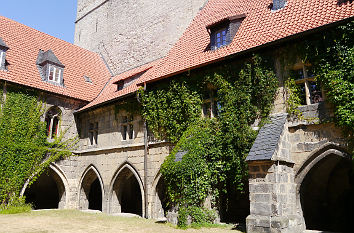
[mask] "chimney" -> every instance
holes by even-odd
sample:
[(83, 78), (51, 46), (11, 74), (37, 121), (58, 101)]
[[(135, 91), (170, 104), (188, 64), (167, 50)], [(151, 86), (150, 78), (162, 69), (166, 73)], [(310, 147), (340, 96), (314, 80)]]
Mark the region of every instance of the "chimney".
[(273, 5), (272, 10), (278, 10), (284, 8), (287, 4), (287, 0), (273, 0)]

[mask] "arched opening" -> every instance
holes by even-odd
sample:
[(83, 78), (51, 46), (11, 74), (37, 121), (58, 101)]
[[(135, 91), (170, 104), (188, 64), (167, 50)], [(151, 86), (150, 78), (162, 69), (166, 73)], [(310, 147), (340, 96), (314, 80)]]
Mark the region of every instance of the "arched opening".
[(66, 196), (65, 187), (63, 182), (59, 175), (51, 168), (47, 168), (49, 169), (43, 172), (35, 182), (30, 186), (26, 190), (24, 194), (26, 198), (26, 202), (32, 204), (34, 209), (51, 209), (64, 208), (65, 204)]
[(111, 206), (111, 213), (130, 213), (139, 215), (143, 217), (143, 209), (142, 186), (140, 180), (129, 166), (124, 166), (118, 173), (114, 181), (112, 189)]
[(59, 125), (61, 114), (61, 110), (57, 107), (52, 107), (46, 112), (45, 119), (47, 131), (47, 137), (51, 139), (56, 137), (59, 133)]
[(354, 194), (354, 190), (352, 164), (351, 160), (347, 157), (343, 157), (333, 153), (328, 153), (323, 158), (312, 164), (309, 168), (301, 183), (299, 191), (301, 205), (307, 229), (312, 230), (344, 232), (350, 232), (352, 219), (354, 212), (353, 200)]
[(156, 179), (158, 179), (158, 181), (155, 187), (155, 192), (153, 202), (154, 206), (152, 214), (153, 218), (158, 219), (164, 218), (165, 217), (168, 210), (167, 202), (166, 189), (166, 188), (163, 177), (160, 176)]
[(83, 178), (81, 182), (79, 202), (80, 206), (80, 209), (87, 210), (87, 209), (96, 210), (102, 211), (102, 199), (103, 193), (102, 188), (102, 184), (101, 180), (97, 171), (94, 167), (89, 167), (91, 168), (87, 169), (83, 176)]

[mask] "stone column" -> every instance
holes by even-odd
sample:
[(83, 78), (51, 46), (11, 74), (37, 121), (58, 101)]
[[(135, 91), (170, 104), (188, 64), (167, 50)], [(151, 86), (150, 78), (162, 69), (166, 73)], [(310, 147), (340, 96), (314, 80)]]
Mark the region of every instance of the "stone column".
[(266, 161), (253, 161), (249, 162), (249, 171), (250, 215), (246, 218), (247, 232), (258, 232), (256, 233), (265, 232), (303, 232), (305, 229), (303, 218), (297, 213), (296, 204), (296, 186), (294, 179), (293, 164), (287, 162), (264, 160)]

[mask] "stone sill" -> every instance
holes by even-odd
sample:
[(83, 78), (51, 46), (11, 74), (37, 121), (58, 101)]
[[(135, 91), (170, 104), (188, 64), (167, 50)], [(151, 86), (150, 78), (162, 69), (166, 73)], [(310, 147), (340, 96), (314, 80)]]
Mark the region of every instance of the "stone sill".
[[(117, 145), (116, 146), (102, 147), (98, 148), (100, 147), (85, 149), (83, 150), (73, 151), (74, 154), (80, 154), (96, 152), (113, 150), (129, 148), (144, 147), (144, 143), (135, 143), (135, 144)], [(150, 142), (149, 141), (148, 145), (156, 145), (166, 143), (165, 139), (164, 141)]]
[(301, 106), (297, 109), (302, 112), (304, 119), (301, 120), (297, 118), (296, 117), (288, 120), (288, 127), (295, 127), (305, 125), (310, 125), (319, 124), (328, 121), (330, 121), (331, 117), (331, 111), (330, 107), (325, 103), (327, 102), (321, 102), (316, 104), (306, 105)]

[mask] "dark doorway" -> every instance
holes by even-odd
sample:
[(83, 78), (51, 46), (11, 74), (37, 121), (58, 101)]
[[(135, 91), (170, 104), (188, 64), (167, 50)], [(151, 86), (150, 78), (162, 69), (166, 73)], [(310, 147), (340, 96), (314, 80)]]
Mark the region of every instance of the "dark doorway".
[(90, 188), (88, 202), (89, 200), (89, 207), (87, 208), (94, 210), (98, 210), (102, 211), (102, 195), (101, 186), (98, 178), (97, 177), (93, 183), (92, 183)]
[(92, 167), (90, 167), (85, 174), (81, 184), (80, 193), (80, 209), (86, 210), (87, 209), (97, 210), (102, 211), (102, 197), (103, 195), (102, 190), (102, 186), (96, 170)]
[(300, 191), (301, 204), (306, 224), (306, 228), (312, 230), (343, 232), (352, 232), (351, 226), (354, 215), (353, 199), (354, 195), (353, 188), (352, 162), (348, 159), (343, 158), (335, 155), (330, 155), (320, 161), (310, 170), (301, 184)]
[(136, 214), (142, 216), (142, 195), (139, 183), (137, 179), (133, 173), (129, 168), (124, 168), (120, 173), (116, 179), (114, 186), (114, 195), (118, 203), (115, 201), (113, 201), (114, 205), (120, 206), (120, 209), (115, 206), (112, 206), (113, 212), (117, 211), (123, 213), (131, 213)]
[(59, 176), (55, 172), (50, 169), (42, 174), (31, 186), (27, 188), (25, 192), (26, 202), (32, 204), (34, 209), (56, 209), (59, 207), (59, 203), (65, 192), (64, 186), (61, 181)]
[(167, 201), (166, 188), (165, 183), (163, 177), (161, 177), (158, 182), (156, 186), (156, 188), (155, 213), (156, 214), (155, 218), (162, 218), (166, 216), (166, 212), (168, 211)]

